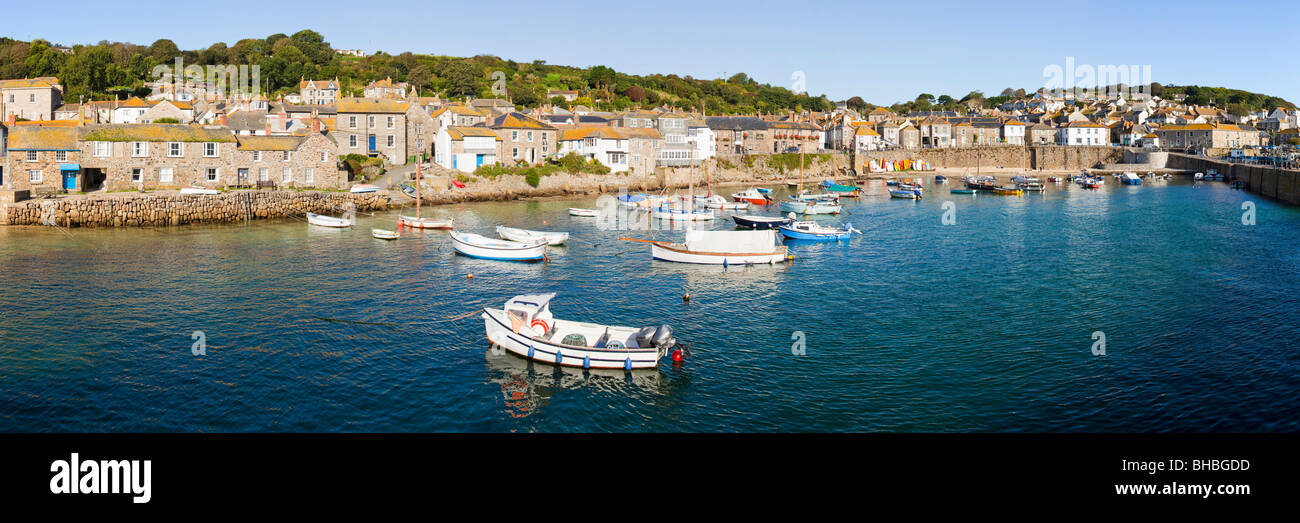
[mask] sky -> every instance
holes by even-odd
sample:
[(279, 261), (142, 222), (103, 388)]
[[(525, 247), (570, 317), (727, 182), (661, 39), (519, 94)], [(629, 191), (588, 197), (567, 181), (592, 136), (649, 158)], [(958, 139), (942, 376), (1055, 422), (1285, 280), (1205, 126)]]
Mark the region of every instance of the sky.
[(841, 100), (855, 95), (880, 106), (913, 99), (920, 93), (961, 97), (974, 89), (992, 97), (1008, 87), (1035, 90), (1049, 81), (1044, 69), (1055, 66), (1068, 76), (1067, 59), (1079, 75), (1083, 66), (1149, 66), (1150, 80), (1164, 84), (1222, 86), (1279, 96), (1300, 104), (1300, 58), (1293, 41), (1300, 24), (1300, 2), (1275, 2), (1182, 0), (1178, 2), (1092, 1), (1082, 3), (933, 1), (682, 1), (528, 2), (524, 1), (371, 3), (335, 0), (209, 3), (180, 8), (173, 2), (133, 1), (129, 10), (111, 2), (60, 1), (60, 16), (51, 16), (43, 2), (24, 2), (8, 5), (2, 35), (23, 40), (41, 38), (63, 45), (118, 41), (147, 45), (160, 38), (172, 39), (181, 49), (200, 49), (216, 43), (313, 29), (336, 48), (465, 56), (487, 54), (518, 61), (580, 66), (605, 65), (630, 74), (660, 73), (711, 79), (742, 72), (763, 83), (795, 88), (800, 77), (807, 92)]

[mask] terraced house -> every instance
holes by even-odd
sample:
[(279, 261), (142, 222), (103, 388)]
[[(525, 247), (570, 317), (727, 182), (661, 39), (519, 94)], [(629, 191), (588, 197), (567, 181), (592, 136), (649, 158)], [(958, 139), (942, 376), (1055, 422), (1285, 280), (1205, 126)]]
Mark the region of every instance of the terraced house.
[(78, 143), (78, 129), (74, 127), (10, 126), (8, 130), (5, 164), (1, 181), (6, 189), (31, 191), (35, 194), (85, 190), (86, 182), (79, 165), (80, 151)]
[(558, 146), (557, 142), (558, 132), (556, 128), (542, 121), (518, 112), (510, 112), (494, 118), (488, 127), (495, 131), (502, 140), (502, 162), (508, 165), (522, 163), (531, 164), (541, 162), (557, 152)]
[(435, 139), (434, 162), (445, 168), (467, 172), (472, 172), (480, 166), (496, 164), (501, 155), (502, 140), (496, 131), (485, 127), (477, 126), (471, 127), (452, 126), (441, 129)]
[(612, 127), (584, 127), (573, 129), (567, 129), (560, 131), (559, 144), (559, 155), (566, 155), (572, 152), (588, 159), (593, 159), (610, 168), (611, 173), (626, 172), (629, 168), (629, 138), (620, 129)]
[(339, 84), (337, 78), (333, 80), (310, 80), (300, 79), (299, 92), (303, 104), (308, 105), (331, 105), (336, 103), (339, 98)]
[(20, 119), (33, 120), (54, 120), (53, 111), (62, 105), (63, 88), (56, 77), (39, 77), (22, 79), (0, 80), (0, 118), (7, 120), (12, 116)]
[(369, 156), (384, 156), (391, 164), (404, 165), (413, 156), (430, 152), (437, 132), (434, 121), (424, 109), (416, 104), (397, 100), (380, 98), (344, 98), (338, 102), (335, 139), (338, 143), (338, 155), (357, 153)]
[(320, 188), (341, 189), (347, 186), (346, 172), (339, 169), (335, 154), (337, 146), (332, 138), (318, 130), (303, 135), (293, 136), (238, 136), (233, 159), (233, 166), (229, 168), (208, 167), (201, 185), (219, 184), (223, 186), (254, 186), (284, 188)]

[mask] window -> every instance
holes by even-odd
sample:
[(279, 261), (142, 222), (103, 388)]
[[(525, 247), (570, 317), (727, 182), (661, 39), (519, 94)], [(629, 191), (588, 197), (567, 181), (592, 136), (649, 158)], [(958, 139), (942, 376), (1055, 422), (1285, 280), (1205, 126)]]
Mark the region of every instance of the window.
[(304, 172), (304, 179), (305, 183), (310, 184), (314, 183), (314, 168), (306, 168)]
[(388, 135), (387, 138), (387, 147), (392, 149), (395, 145), (395, 136), (393, 135)]
[(416, 134), (422, 134), (423, 132), (423, 124), (421, 123), (417, 123), (415, 127), (415, 130)]
[(173, 167), (160, 167), (159, 170), (159, 183), (171, 183), (173, 180)]
[(518, 141), (518, 131), (511, 131), (511, 141)]
[(368, 128), (373, 128), (375, 125), (375, 118), (373, 115), (369, 115), (368, 117), (367, 115), (367, 124)]
[(513, 149), (512, 147), (512, 158), (518, 158), (519, 156), (519, 149), (518, 147), (514, 147)]
[(29, 102), (35, 102), (36, 100), (36, 95), (34, 94), (29, 94)]
[(29, 182), (34, 184), (42, 182), (42, 170), (28, 170), (29, 178)]
[(355, 116), (349, 116), (349, 128), (352, 129), (356, 129), (357, 127), (357, 117)]
[(292, 183), (292, 173), (290, 168), (282, 168), (282, 183)]
[(168, 142), (167, 147), (167, 156), (172, 157), (181, 157), (183, 154), (183, 144), (180, 142)]
[(142, 168), (131, 168), (131, 182), (142, 182), (142, 175), (143, 171)]
[(323, 163), (328, 162), (328, 156), (326, 151), (321, 151), (320, 154), (320, 161)]
[(283, 151), (283, 161), (287, 162), (291, 161), (291, 151)]
[(36, 162), (38, 159), (38, 151), (26, 151), (26, 162)]
[(218, 143), (208, 143), (204, 143), (203, 156), (206, 157), (218, 157)]
[(55, 154), (55, 161), (60, 162), (67, 162), (67, 151), (57, 151)]
[(93, 142), (92, 149), (94, 157), (108, 157), (110, 154), (110, 144), (107, 142)]
[(258, 175), (258, 180), (264, 182), (269, 181), (269, 170), (266, 168), (259, 168)]
[(219, 172), (217, 168), (206, 168), (206, 182), (214, 182), (218, 181), (219, 176)]
[(395, 117), (391, 116), (387, 116), (387, 128), (389, 129), (393, 129), (395, 125)]
[(356, 148), (358, 144), (357, 135), (349, 135), (349, 147), (352, 148)]
[(253, 151), (253, 161), (258, 162), (262, 161), (262, 151)]
[(527, 141), (529, 142), (533, 142), (534, 138), (534, 134), (532, 131), (528, 131), (530, 132), (527, 132)]

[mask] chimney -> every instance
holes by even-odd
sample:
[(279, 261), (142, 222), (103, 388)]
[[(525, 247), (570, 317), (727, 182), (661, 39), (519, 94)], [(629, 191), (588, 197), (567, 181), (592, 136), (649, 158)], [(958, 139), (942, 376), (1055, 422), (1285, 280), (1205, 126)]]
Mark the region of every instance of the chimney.
[(11, 112), (8, 116), (7, 121), (7, 125), (10, 127), (14, 127), (16, 124), (16, 114), (12, 113)]
[(265, 134), (269, 136), (272, 134), (272, 130), (271, 115), (269, 114), (264, 117), (265, 127)]
[(317, 110), (313, 109), (311, 117), (311, 125), (310, 129), (312, 134), (320, 134), (320, 122)]
[(228, 126), (227, 119), (227, 115), (223, 112), (222, 112), (219, 117), (219, 121), (220, 125), (224, 127)]

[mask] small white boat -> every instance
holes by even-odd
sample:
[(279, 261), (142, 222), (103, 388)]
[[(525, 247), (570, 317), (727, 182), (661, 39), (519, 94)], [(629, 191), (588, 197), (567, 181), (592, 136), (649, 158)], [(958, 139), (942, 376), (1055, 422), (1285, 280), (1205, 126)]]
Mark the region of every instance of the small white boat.
[(306, 216), (309, 224), (326, 227), (341, 228), (351, 227), (353, 224), (351, 220), (312, 213), (308, 212)]
[(180, 194), (195, 195), (216, 195), (221, 192), (217, 190), (203, 187), (193, 186), (191, 187), (187, 187), (180, 189)]
[(499, 225), (496, 229), (499, 236), (504, 239), (524, 243), (535, 243), (538, 241), (545, 241), (550, 245), (561, 245), (565, 243), (569, 237), (569, 232), (563, 232), (537, 231), (512, 228)]
[(599, 217), (599, 212), (597, 209), (569, 208), (569, 213), (571, 216), (590, 217)]
[(486, 335), (490, 342), (513, 354), (540, 362), (592, 369), (622, 369), (627, 370), (656, 368), (661, 357), (670, 356), (675, 361), (681, 360), (690, 351), (677, 343), (669, 326), (637, 328), (605, 325), (556, 319), (549, 309), (549, 303), (555, 293), (538, 295), (522, 295), (509, 299), (501, 309), (485, 308), (480, 316), (484, 319)]
[(715, 215), (710, 211), (690, 211), (662, 206), (652, 212), (653, 218), (671, 221), (690, 222), (715, 220)]
[(749, 208), (750, 204), (747, 202), (734, 202), (728, 201), (720, 195), (713, 195), (706, 199), (705, 206), (710, 209), (733, 210), (745, 210)]
[(350, 190), (351, 193), (370, 193), (378, 191), (380, 187), (370, 184), (358, 184), (351, 187)]
[(398, 226), (419, 229), (454, 229), (453, 218), (438, 219), (432, 218), (420, 218), (402, 215), (398, 216)]
[(372, 229), (372, 237), (377, 239), (390, 240), (398, 239), (400, 236), (398, 232), (381, 229)]
[(452, 231), (450, 234), (453, 246), (457, 253), (476, 258), (509, 261), (540, 261), (545, 259), (547, 243), (543, 240), (535, 243), (527, 243), (489, 238), (477, 234)]
[(682, 244), (664, 241), (623, 239), (651, 243), (653, 259), (683, 263), (723, 265), (773, 264), (787, 260), (787, 248), (777, 244), (776, 230), (762, 230), (720, 231), (688, 230)]

